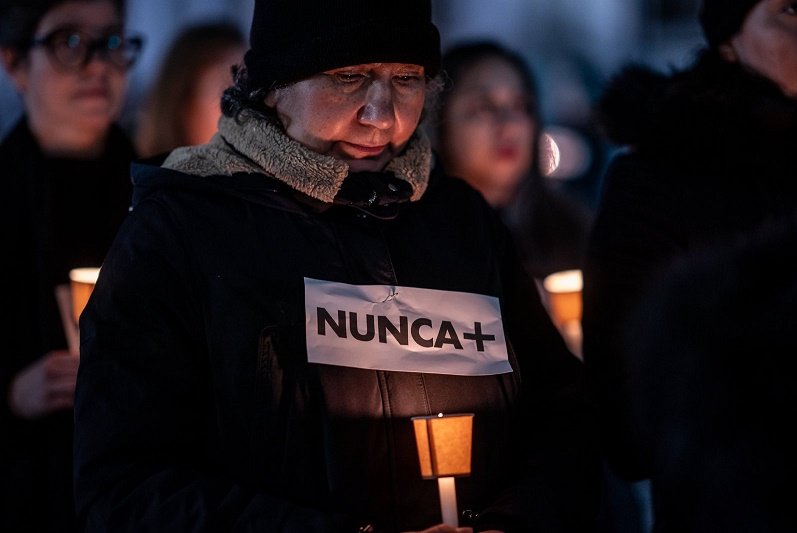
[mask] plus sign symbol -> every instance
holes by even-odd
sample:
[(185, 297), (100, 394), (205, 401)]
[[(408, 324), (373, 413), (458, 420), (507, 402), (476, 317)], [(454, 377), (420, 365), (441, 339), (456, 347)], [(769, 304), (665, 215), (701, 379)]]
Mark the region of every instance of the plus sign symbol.
[(486, 334), (482, 333), (482, 326), (480, 322), (474, 322), (474, 332), (464, 332), (463, 335), (464, 339), (473, 340), (476, 342), (477, 350), (480, 352), (484, 351), (484, 341), (495, 341), (495, 335)]

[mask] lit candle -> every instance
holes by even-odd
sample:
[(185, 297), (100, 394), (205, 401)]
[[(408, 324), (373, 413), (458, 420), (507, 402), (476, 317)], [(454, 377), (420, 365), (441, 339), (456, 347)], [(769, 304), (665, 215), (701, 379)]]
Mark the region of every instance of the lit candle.
[(543, 281), (547, 305), (552, 320), (562, 334), (572, 352), (577, 356), (581, 357), (581, 339), (582, 295), (583, 283), (581, 270), (575, 269), (553, 273), (545, 277)]
[(69, 274), (70, 278), (72, 305), (72, 312), (75, 323), (77, 323), (80, 315), (85, 307), (96, 283), (99, 273), (100, 268), (89, 267), (85, 268), (76, 268), (71, 270)]
[(443, 523), (454, 527), (458, 527), (458, 516), (456, 496), (455, 477), (470, 475), (471, 463), (472, 422), (474, 414), (470, 413), (445, 415), (441, 413), (437, 415), (412, 417), (422, 477), (426, 479), (437, 479), (442, 519)]
[(563, 324), (569, 321), (581, 319), (581, 295), (583, 284), (581, 270), (568, 270), (551, 274), (543, 279), (543, 286), (548, 296), (549, 309), (552, 317), (557, 324)]

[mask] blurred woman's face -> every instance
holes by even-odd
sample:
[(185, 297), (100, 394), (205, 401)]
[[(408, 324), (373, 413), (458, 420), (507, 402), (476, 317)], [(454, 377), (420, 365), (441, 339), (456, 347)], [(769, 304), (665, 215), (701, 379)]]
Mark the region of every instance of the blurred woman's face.
[(335, 157), (347, 163), (352, 171), (381, 171), (391, 159), (403, 149), (417, 127), (425, 101), (426, 87), (423, 66), (399, 63), (374, 63), (357, 65), (331, 70), (270, 92), (266, 98), (266, 105), (274, 108), (288, 135), (315, 152)]
[(747, 68), (774, 81), (788, 97), (797, 98), (797, 3), (793, 0), (760, 0), (748, 14), (739, 33), (732, 37), (724, 50), (725, 59), (736, 60)]
[(45, 39), (47, 43), (33, 46), (24, 57), (13, 65), (6, 61), (9, 73), (22, 96), (31, 128), (45, 151), (70, 153), (85, 151), (103, 140), (108, 128), (119, 115), (123, 105), (126, 86), (126, 68), (113, 63), (100, 50), (96, 50), (84, 65), (68, 66), (59, 61), (53, 52), (53, 46), (68, 48), (78, 34), (81, 41), (108, 38), (113, 35), (122, 35), (122, 19), (111, 1), (74, 1), (62, 2), (45, 14), (35, 30), (34, 39)]
[(467, 68), (455, 83), (442, 116), (441, 155), (450, 174), (463, 178), (483, 194), (489, 203), (495, 206), (505, 205), (513, 196), (523, 178), (530, 170), (534, 156), (533, 142), (536, 125), (529, 108), (529, 95), (521, 77), (512, 65), (500, 58), (485, 58)]

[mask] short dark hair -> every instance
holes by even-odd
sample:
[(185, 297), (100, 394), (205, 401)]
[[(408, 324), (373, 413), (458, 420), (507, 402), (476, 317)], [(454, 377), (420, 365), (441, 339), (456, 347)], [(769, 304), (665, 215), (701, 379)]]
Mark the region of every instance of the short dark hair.
[(710, 47), (715, 48), (719, 46), (724, 42), (740, 31), (749, 13), (761, 0), (703, 0), (699, 14), (699, 20), (705, 37)]
[[(0, 47), (12, 48), (22, 52), (26, 51), (29, 47), (37, 26), (43, 17), (51, 10), (68, 0), (0, 0)], [(114, 4), (120, 14), (124, 16), (125, 0), (107, 0)], [(81, 0), (89, 2), (97, 0)]]
[(264, 101), (269, 89), (265, 87), (254, 84), (251, 80), (244, 65), (235, 65), (233, 68), (233, 76), (234, 84), (223, 92), (221, 103), (221, 107), (223, 115), (237, 118), (239, 114), (245, 110), (253, 110), (263, 114), (268, 114), (272, 111), (266, 106)]

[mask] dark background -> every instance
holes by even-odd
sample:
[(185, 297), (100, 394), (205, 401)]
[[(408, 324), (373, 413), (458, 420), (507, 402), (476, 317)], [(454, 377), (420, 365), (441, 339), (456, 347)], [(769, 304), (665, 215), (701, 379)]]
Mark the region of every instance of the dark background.
[[(491, 37), (520, 51), (527, 59), (538, 81), (541, 95), (542, 119), (561, 147), (561, 166), (552, 177), (559, 187), (577, 196), (591, 207), (595, 207), (602, 171), (611, 148), (596, 143), (590, 111), (608, 77), (626, 63), (633, 61), (664, 69), (685, 65), (704, 42), (697, 21), (698, 0), (433, 0), (433, 17), (440, 28), (444, 48), (456, 42), (476, 37)], [(126, 109), (120, 122), (131, 130), (137, 108), (159, 65), (163, 55), (177, 32), (187, 24), (209, 20), (225, 19), (237, 24), (248, 35), (254, 0), (127, 0), (129, 32), (143, 35), (146, 43), (141, 58), (131, 71)], [(21, 113), (19, 99), (5, 74), (0, 68), (0, 138)]]
[[(661, 67), (683, 64), (703, 41), (696, 20), (697, 0), (433, 0), (434, 16), (443, 36), (443, 45), (475, 36), (490, 36), (519, 49), (527, 58), (536, 72), (543, 92), (544, 115), (548, 123), (568, 123), (584, 112), (607, 76), (626, 61), (633, 60)], [(129, 30), (144, 35), (146, 43), (141, 59), (131, 73), (126, 123), (130, 121), (130, 110), (134, 109), (155, 72), (162, 55), (177, 31), (185, 24), (210, 19), (230, 19), (247, 32), (254, 0), (128, 0)], [(19, 114), (19, 104), (13, 89), (4, 73), (0, 73), (0, 136)]]

